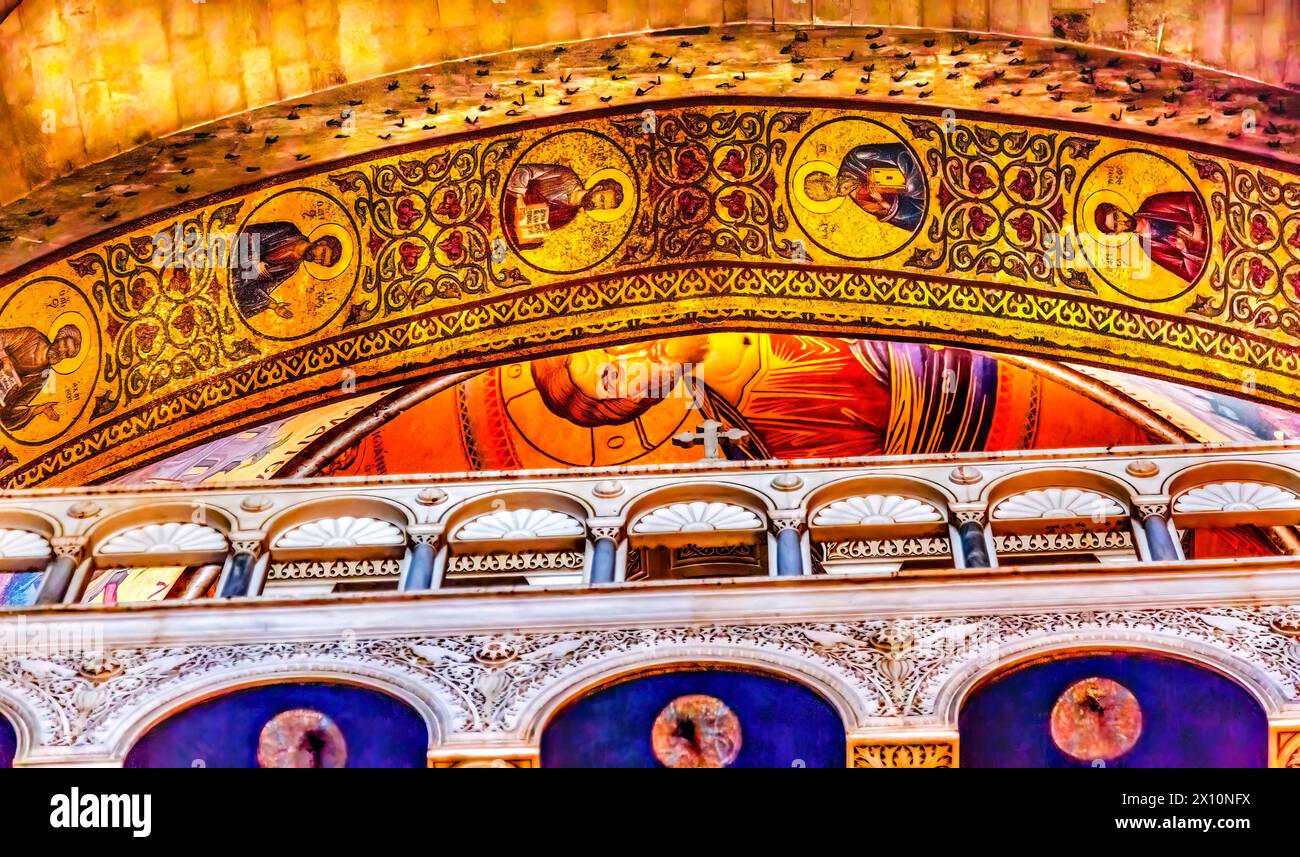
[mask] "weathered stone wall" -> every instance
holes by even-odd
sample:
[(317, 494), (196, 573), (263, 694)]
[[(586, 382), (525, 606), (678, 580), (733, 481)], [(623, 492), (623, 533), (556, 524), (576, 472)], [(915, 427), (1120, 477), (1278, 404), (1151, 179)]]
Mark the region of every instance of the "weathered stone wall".
[(36, 185), (159, 136), (216, 118), (338, 85), (449, 58), (648, 29), (713, 25), (744, 20), (899, 25), (1003, 31), (1049, 37), (1055, 31), (1089, 41), (1195, 59), (1273, 81), (1300, 81), (1299, 0), (404, 0), (21, 0), (6, 18), (2, 13), (13, 0), (0, 0), (0, 140), (0, 204), (20, 198)]

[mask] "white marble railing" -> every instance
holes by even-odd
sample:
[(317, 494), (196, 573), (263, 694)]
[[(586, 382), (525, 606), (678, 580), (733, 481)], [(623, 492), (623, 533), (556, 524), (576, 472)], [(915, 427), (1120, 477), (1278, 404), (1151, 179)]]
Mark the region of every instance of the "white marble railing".
[(1012, 566), (1184, 561), (1179, 537), (1189, 529), (1249, 525), (1265, 528), (1281, 553), (1297, 553), (1292, 526), (1300, 522), (1300, 446), (1291, 442), (1235, 446), (1185, 446), (779, 462), (703, 462), (687, 465), (409, 477), (322, 479), (196, 487), (46, 489), (0, 494), (0, 571), (41, 573), (38, 605), (239, 596), (314, 597), (334, 593), (518, 586), (608, 584), (747, 576), (911, 577)]

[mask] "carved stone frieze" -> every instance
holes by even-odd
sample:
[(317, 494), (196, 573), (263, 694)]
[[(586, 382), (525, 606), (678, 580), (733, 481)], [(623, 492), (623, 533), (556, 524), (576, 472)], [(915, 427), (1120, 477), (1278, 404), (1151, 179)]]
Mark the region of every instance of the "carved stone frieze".
[(401, 565), (398, 559), (373, 559), (326, 561), (296, 561), (271, 563), (267, 581), (292, 580), (341, 579), (383, 577), (397, 577), (401, 572)]
[(1170, 645), (1219, 652), (1224, 661), (1253, 673), (1279, 700), (1300, 701), (1300, 641), (1272, 629), (1276, 621), (1295, 614), (1295, 605), (1114, 610), (1083, 612), (649, 628), (606, 628), (540, 633), (355, 639), (120, 649), (89, 659), (86, 653), (13, 656), (0, 663), (0, 692), (22, 702), (38, 723), (36, 744), (44, 749), (96, 747), (112, 743), (147, 714), (255, 673), (262, 679), (277, 672), (301, 674), (304, 663), (321, 673), (389, 677), (397, 685), (425, 688), (438, 703), (448, 736), (521, 737), (544, 702), (616, 664), (621, 671), (675, 656), (770, 661), (839, 689), (865, 724), (901, 718), (935, 719), (944, 687), (975, 669), (990, 667), (1039, 640), (1158, 639)]
[(510, 574), (533, 572), (577, 571), (583, 567), (584, 555), (577, 551), (545, 551), (537, 552), (475, 554), (451, 556), (447, 574), (454, 577)]
[(822, 543), (823, 559), (828, 562), (883, 558), (949, 556), (951, 552), (949, 539), (933, 537), (905, 538), (844, 541)]
[(911, 743), (891, 742), (855, 742), (850, 745), (849, 766), (855, 768), (957, 768), (957, 742), (948, 740), (936, 740)]
[(1300, 769), (1300, 729), (1280, 730), (1274, 734), (1274, 757), (1272, 761), (1272, 766), (1277, 768)]
[(1131, 550), (1133, 546), (1130, 532), (1114, 531), (1093, 531), (996, 535), (994, 539), (997, 555), (1093, 551)]

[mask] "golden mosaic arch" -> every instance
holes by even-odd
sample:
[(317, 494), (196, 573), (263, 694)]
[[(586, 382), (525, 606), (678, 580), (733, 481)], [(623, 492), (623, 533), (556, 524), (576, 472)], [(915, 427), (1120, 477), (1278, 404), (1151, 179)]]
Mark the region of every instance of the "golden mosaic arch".
[[(978, 115), (869, 108), (837, 102), (737, 97), (659, 103), (652, 123), (638, 110), (617, 109), (459, 135), (328, 166), (321, 171), (174, 209), (26, 269), (0, 287), (0, 307), (44, 284), (63, 283), (88, 299), (79, 347), (89, 349), (74, 391), (33, 338), (30, 362), (0, 371), (0, 476), (9, 487), (98, 481), (199, 440), (356, 393), (471, 365), (514, 361), (565, 348), (664, 335), (705, 326), (918, 338), (1106, 365), (1270, 402), (1300, 405), (1300, 185), (1294, 167), (1266, 166), (1136, 135), (1101, 136), (1096, 128), (1050, 123), (1015, 125)], [(0, 335), (28, 328), (52, 343), (44, 310), (2, 313)], [(65, 398), (33, 416), (34, 391)]]

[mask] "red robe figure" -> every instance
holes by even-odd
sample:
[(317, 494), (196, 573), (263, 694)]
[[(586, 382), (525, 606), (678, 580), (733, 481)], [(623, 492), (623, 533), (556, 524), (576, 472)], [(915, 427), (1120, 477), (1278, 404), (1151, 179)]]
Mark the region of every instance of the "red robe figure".
[(1142, 239), (1152, 261), (1189, 283), (1199, 276), (1207, 260), (1210, 234), (1207, 218), (1199, 196), (1192, 192), (1166, 192), (1152, 195), (1143, 202), (1134, 215), (1111, 203), (1101, 203), (1095, 211), (1096, 227), (1104, 234), (1134, 233)]
[(561, 165), (524, 163), (517, 166), (506, 181), (504, 202), (504, 227), (519, 248), (533, 248), (542, 246), (545, 234), (571, 223), (580, 211), (598, 209), (613, 210), (623, 204), (624, 194), (621, 185), (613, 179), (603, 179), (588, 190), (574, 170)]

